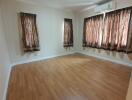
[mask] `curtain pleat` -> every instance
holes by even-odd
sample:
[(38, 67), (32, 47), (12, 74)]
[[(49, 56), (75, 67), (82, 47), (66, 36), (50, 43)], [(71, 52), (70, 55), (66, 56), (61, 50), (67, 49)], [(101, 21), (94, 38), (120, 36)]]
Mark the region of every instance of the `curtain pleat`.
[(132, 10), (131, 13), (129, 25), (128, 36), (128, 40), (127, 43), (128, 41), (127, 46), (127, 53), (132, 53)]
[(106, 13), (103, 15), (97, 15), (92, 17), (86, 18), (84, 20), (84, 24), (83, 41), (83, 47), (93, 47), (106, 49), (111, 50), (122, 51), (127, 53), (128, 52), (132, 52), (132, 7), (128, 7), (130, 8), (126, 8)]
[(99, 15), (99, 16), (92, 17), (84, 20), (84, 34), (83, 38), (84, 36), (83, 43), (84, 48), (85, 46), (96, 47), (100, 47), (101, 46), (102, 34), (103, 19), (103, 15)]
[(63, 43), (64, 47), (72, 47), (73, 45), (73, 28), (72, 19), (66, 19), (65, 17), (64, 22), (64, 45)]
[(104, 22), (105, 23), (104, 30), (102, 45), (103, 48), (113, 50), (126, 51), (127, 41), (128, 35), (128, 31), (130, 16), (131, 10), (129, 9), (125, 10), (118, 11), (107, 13), (106, 14)]
[(22, 29), (22, 34), (23, 46), (24, 52), (26, 52), (39, 51), (40, 50), (39, 46), (39, 42), (37, 30), (36, 23), (36, 15), (35, 14), (21, 13), (20, 14)]

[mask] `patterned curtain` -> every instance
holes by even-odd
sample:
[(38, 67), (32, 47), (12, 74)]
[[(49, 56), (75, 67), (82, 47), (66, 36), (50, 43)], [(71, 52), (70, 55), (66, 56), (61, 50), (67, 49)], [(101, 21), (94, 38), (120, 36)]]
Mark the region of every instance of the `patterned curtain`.
[(104, 27), (104, 31), (102, 45), (103, 48), (113, 50), (123, 51), (126, 52), (127, 48), (128, 33), (129, 23), (130, 19), (131, 9), (122, 9), (124, 10), (115, 11), (108, 13), (106, 13), (104, 24), (105, 25)]
[(87, 18), (84, 19), (84, 25), (83, 42), (83, 47), (93, 47), (106, 49), (111, 50), (122, 51), (127, 53), (132, 52), (132, 7), (127, 7), (129, 8), (125, 8), (113, 11), (106, 13), (103, 15), (99, 15)]
[(20, 14), (21, 23), (22, 29), (22, 34), (23, 46), (24, 52), (28, 52), (39, 51), (40, 50), (39, 46), (39, 42), (37, 29), (36, 24), (36, 15), (35, 14), (21, 13)]
[(126, 52), (128, 53), (132, 53), (132, 12), (131, 10), (131, 15), (129, 24), (128, 37), (127, 50)]
[(73, 45), (73, 28), (72, 19), (66, 19), (65, 17), (64, 22), (64, 47), (72, 47)]
[(83, 39), (83, 46), (86, 47), (86, 46), (93, 47), (101, 47), (102, 36), (103, 22), (103, 14), (101, 15), (99, 15), (87, 18), (84, 20), (84, 32), (83, 36), (84, 34)]

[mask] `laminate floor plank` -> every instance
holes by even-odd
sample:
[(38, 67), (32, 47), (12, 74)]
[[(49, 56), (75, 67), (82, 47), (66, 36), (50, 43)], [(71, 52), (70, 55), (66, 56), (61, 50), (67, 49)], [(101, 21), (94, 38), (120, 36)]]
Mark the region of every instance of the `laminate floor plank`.
[(26, 64), (18, 65), (12, 68), (10, 80), (8, 90), (7, 96), (7, 100), (125, 100), (129, 83), (130, 78), (131, 68), (128, 67), (123, 65), (117, 64), (107, 61), (98, 59), (93, 57), (81, 55), (82, 54), (72, 54), (74, 55), (69, 55), (50, 59)]

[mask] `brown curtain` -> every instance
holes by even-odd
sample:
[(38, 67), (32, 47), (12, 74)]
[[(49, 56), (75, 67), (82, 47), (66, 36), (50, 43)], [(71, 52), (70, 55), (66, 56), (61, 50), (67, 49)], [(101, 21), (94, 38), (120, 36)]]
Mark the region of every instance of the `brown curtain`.
[(107, 13), (106, 14), (104, 22), (104, 31), (102, 45), (103, 48), (113, 50), (123, 51), (126, 52), (127, 50), (128, 33), (129, 23), (130, 19), (131, 9), (122, 9), (124, 10), (119, 10)]
[(30, 14), (21, 12), (20, 15), (22, 30), (22, 34), (23, 46), (24, 52), (26, 52), (39, 51), (40, 50), (39, 46), (39, 42), (37, 29), (36, 22), (36, 15), (34, 14)]
[(129, 24), (128, 37), (127, 49), (127, 53), (132, 53), (132, 12), (131, 10), (131, 15)]
[(84, 34), (83, 39), (83, 46), (86, 47), (86, 46), (93, 47), (101, 47), (102, 36), (103, 22), (103, 14), (101, 15), (99, 15), (87, 18), (84, 20), (84, 32), (83, 36)]
[(93, 47), (106, 49), (111, 50), (122, 51), (127, 53), (132, 52), (132, 7), (127, 7), (129, 8), (125, 8), (113, 11), (106, 13), (103, 15), (99, 15), (87, 18), (84, 19), (84, 25), (83, 42), (83, 47)]
[(64, 22), (64, 47), (72, 47), (73, 45), (73, 28), (72, 19), (66, 19), (65, 17)]

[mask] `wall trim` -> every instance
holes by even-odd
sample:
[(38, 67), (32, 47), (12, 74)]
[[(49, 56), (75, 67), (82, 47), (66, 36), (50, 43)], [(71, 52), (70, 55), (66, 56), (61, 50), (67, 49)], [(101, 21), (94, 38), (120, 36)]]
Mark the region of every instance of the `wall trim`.
[(90, 56), (95, 57), (100, 59), (109, 61), (120, 64), (125, 65), (132, 67), (132, 64), (127, 62), (122, 61), (113, 59), (110, 59), (106, 57), (100, 56), (93, 54), (86, 53), (79, 51), (81, 52), (77, 51), (79, 52), (75, 51), (73, 52), (63, 53), (61, 54), (49, 56), (40, 58), (27, 61), (23, 61), (14, 63), (10, 65), (8, 72), (8, 74), (6, 80), (5, 86), (4, 95), (2, 100), (6, 100), (6, 98), (8, 90), (8, 85), (10, 77), (11, 72), (11, 68), (16, 65), (28, 63), (36, 61), (39, 61), (48, 59), (56, 57), (68, 55), (76, 53), (78, 53)]
[(24, 64), (33, 62), (38, 61), (44, 60), (56, 57), (63, 56), (76, 53), (74, 50), (73, 52), (63, 53), (53, 55), (49, 56), (47, 56), (39, 58), (35, 58), (31, 60), (23, 61), (12, 63), (11, 66), (14, 67), (16, 65)]
[(31, 59), (33, 60), (23, 61), (17, 62), (12, 64), (11, 66), (13, 67), (13, 66), (27, 63), (31, 63), (32, 62), (44, 60), (56, 57), (63, 56), (71, 54), (78, 53), (90, 56), (98, 58), (104, 60), (110, 61), (115, 63), (124, 65), (132, 67), (132, 63), (130, 62), (131, 63), (123, 61), (115, 59), (111, 59), (106, 57), (93, 54), (81, 52), (82, 51), (74, 51), (72, 52), (64, 53), (55, 55), (49, 56), (39, 58)]
[(132, 63), (130, 62), (131, 63), (123, 61), (115, 59), (111, 59), (106, 57), (93, 54), (87, 53), (86, 53), (79, 51), (78, 53), (90, 56), (95, 57), (100, 59), (109, 61), (119, 64), (125, 65), (131, 67), (132, 67)]
[(8, 86), (10, 78), (11, 71), (11, 67), (12, 67), (10, 64), (9, 68), (6, 80), (4, 92), (3, 99), (1, 100), (6, 100), (6, 98), (8, 90)]
[(14, 63), (9, 66), (8, 74), (6, 80), (4, 93), (3, 98), (2, 100), (6, 100), (7, 92), (8, 92), (8, 88), (10, 77), (12, 67), (14, 67), (16, 65), (28, 63), (36, 61), (39, 61), (48, 59), (56, 57), (68, 55), (76, 53), (74, 50), (73, 52), (63, 53), (55, 55), (44, 57), (36, 59), (34, 59), (26, 61), (22, 61)]

